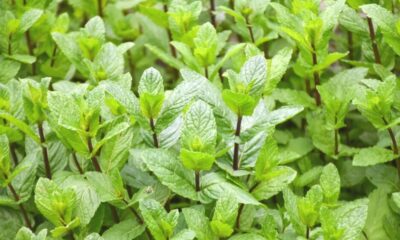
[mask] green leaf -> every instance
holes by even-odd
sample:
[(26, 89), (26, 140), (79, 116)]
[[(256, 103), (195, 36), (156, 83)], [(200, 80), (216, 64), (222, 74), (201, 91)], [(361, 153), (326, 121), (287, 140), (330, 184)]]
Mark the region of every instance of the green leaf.
[(227, 181), (221, 174), (215, 173), (210, 173), (202, 177), (201, 181), (201, 188), (202, 190), (200, 194), (201, 200), (206, 200), (207, 202), (209, 198), (214, 199), (219, 199), (223, 196), (230, 194), (236, 198), (237, 202), (245, 204), (255, 205), (259, 205), (259, 202), (250, 194), (234, 184)]
[(335, 53), (330, 53), (320, 62), (312, 68), (311, 72), (318, 72), (323, 70), (327, 68), (332, 64), (337, 61), (345, 57), (349, 53), (345, 53), (333, 52)]
[(193, 39), (194, 47), (194, 55), (199, 61), (201, 66), (206, 67), (212, 65), (216, 60), (218, 39), (217, 38), (217, 33), (215, 29), (211, 23), (207, 22), (208, 23), (202, 24), (198, 30), (196, 37)]
[(297, 90), (289, 89), (284, 89), (278, 88), (273, 91), (272, 96), (272, 97), (280, 102), (291, 105), (299, 105), (305, 107), (303, 108), (308, 108), (313, 109), (316, 107), (315, 102), (315, 100), (306, 93), (307, 92)]
[(177, 156), (166, 150), (158, 149), (147, 149), (143, 150), (139, 150), (140, 158), (142, 158), (148, 168), (155, 174), (162, 184), (166, 186), (179, 195), (194, 200), (198, 200), (197, 193), (194, 187), (194, 173), (190, 170), (186, 169), (178, 158)]
[(251, 96), (245, 94), (233, 92), (233, 91), (225, 89), (222, 93), (222, 97), (227, 106), (235, 113), (240, 116), (247, 116), (252, 115), (253, 111), (257, 104), (257, 101)]
[(216, 64), (211, 72), (210, 77), (210, 79), (214, 79), (214, 78), (218, 73), (219, 70), (223, 67), (225, 63), (241, 51), (245, 48), (246, 44), (244, 43), (238, 43), (240, 44), (236, 44), (229, 48), (222, 59), (218, 60), (218, 63)]
[(156, 46), (149, 44), (145, 44), (145, 47), (151, 52), (159, 58), (165, 63), (170, 66), (177, 69), (180, 69), (184, 67), (184, 65), (183, 63), (167, 53)]
[(76, 196), (76, 216), (79, 217), (80, 221), (83, 225), (87, 225), (91, 220), (94, 216), (101, 202), (99, 197), (94, 187), (93, 187), (86, 181), (80, 176), (69, 176), (62, 184), (62, 188), (71, 188), (75, 190)]
[(212, 220), (210, 223), (210, 225), (214, 233), (219, 237), (229, 237), (233, 233), (233, 229), (236, 219), (238, 211), (238, 203), (233, 195), (229, 195), (223, 197), (217, 201)]
[(15, 240), (46, 240), (47, 233), (47, 229), (44, 229), (40, 231), (37, 235), (30, 230), (30, 229), (26, 227), (22, 227), (17, 233), (15, 237)]
[(162, 108), (164, 100), (164, 95), (163, 93), (159, 94), (152, 94), (145, 92), (141, 94), (140, 99), (140, 108), (144, 116), (149, 119), (153, 119), (157, 118)]
[(83, 62), (82, 59), (84, 58), (82, 54), (78, 44), (76, 43), (74, 38), (72, 36), (56, 32), (53, 32), (51, 35), (53, 39), (56, 43), (58, 47), (67, 58), (68, 60), (74, 64), (74, 65), (83, 75), (88, 76), (89, 72), (86, 66)]
[(323, 193), (322, 188), (318, 185), (314, 185), (307, 193), (305, 197), (303, 197), (299, 198), (297, 202), (297, 206), (299, 214), (301, 220), (305, 225), (309, 227), (313, 227), (317, 222), (319, 216), (319, 212), (323, 199)]
[(250, 95), (254, 97), (256, 97), (260, 96), (264, 88), (264, 87), (266, 80), (266, 73), (267, 75), (266, 66), (266, 61), (264, 57), (262, 56), (256, 56), (251, 58), (247, 61), (245, 63), (242, 67), (239, 74), (240, 81), (242, 81), (249, 90), (248, 90)]
[(264, 120), (267, 122), (271, 125), (275, 125), (274, 126), (284, 122), (298, 114), (304, 110), (305, 109), (301, 106), (285, 106), (275, 110), (274, 110), (267, 115), (267, 119)]
[(6, 239), (13, 238), (16, 234), (20, 228), (24, 226), (24, 224), (23, 220), (19, 211), (10, 208), (2, 207), (0, 209), (0, 227), (3, 231), (0, 231), (0, 239)]
[(364, 13), (365, 12), (368, 16), (368, 17), (372, 18), (374, 22), (376, 22), (379, 27), (383, 30), (389, 32), (395, 31), (396, 29), (394, 27), (396, 23), (396, 19), (388, 10), (383, 7), (376, 4), (368, 4), (360, 7)]
[(198, 100), (190, 106), (184, 117), (184, 122), (181, 135), (181, 158), (185, 167), (195, 170), (209, 170), (214, 162), (215, 147), (217, 138), (217, 129), (212, 110), (209, 105), (202, 101)]
[(97, 172), (86, 172), (85, 175), (90, 185), (94, 188), (102, 202), (110, 202), (114, 203), (120, 201), (124, 199), (127, 193), (123, 186), (122, 180), (117, 169), (114, 169), (109, 176), (103, 173)]
[[(107, 229), (103, 234), (101, 239), (108, 240), (118, 239), (123, 240), (131, 240), (135, 239), (143, 233), (145, 229), (145, 225), (137, 223), (135, 220), (131, 219), (127, 219), (120, 222)], [(93, 238), (97, 240), (99, 238)]]
[(125, 122), (124, 122), (117, 124), (110, 129), (107, 133), (100, 141), (96, 143), (91, 153), (94, 157), (96, 155), (98, 150), (105, 144), (109, 141), (125, 132), (129, 127), (129, 123)]
[(210, 224), (209, 219), (203, 214), (205, 213), (200, 210), (199, 210), (192, 208), (184, 208), (182, 211), (189, 229), (193, 230), (196, 234), (196, 239), (203, 240), (209, 240), (218, 239), (213, 232), (210, 226)]
[(163, 79), (160, 73), (157, 69), (151, 67), (151, 68), (146, 69), (143, 73), (139, 83), (138, 90), (139, 94), (148, 93), (154, 95), (156, 95), (164, 92)]
[(354, 166), (368, 166), (386, 162), (391, 161), (397, 157), (393, 152), (393, 151), (383, 148), (376, 146), (373, 147), (361, 149), (359, 153), (354, 156), (353, 163)]
[(264, 89), (264, 94), (268, 95), (271, 94), (285, 73), (289, 65), (290, 60), (292, 56), (292, 52), (294, 52), (289, 48), (285, 48), (281, 50), (270, 60), (267, 60), (267, 78), (266, 83)]
[(262, 181), (256, 186), (252, 192), (252, 195), (258, 200), (264, 200), (268, 199), (277, 194), (288, 186), (295, 178), (297, 174), (296, 171), (291, 168), (284, 166), (279, 166), (272, 169), (264, 175)]
[(40, 140), (36, 133), (24, 122), (5, 112), (1, 111), (0, 112), (0, 118), (7, 120), (9, 122), (14, 125), (23, 132), (27, 135), (33, 140), (37, 143), (40, 144)]
[(8, 139), (6, 135), (2, 134), (1, 136), (0, 134), (0, 173), (2, 174), (0, 177), (1, 182), (0, 183), (3, 185), (8, 178), (8, 175), (10, 175), (11, 165), (10, 159), (10, 155), (9, 144)]
[(171, 211), (170, 213), (167, 213), (161, 204), (155, 200), (149, 199), (150, 200), (141, 201), (139, 205), (142, 214), (145, 222), (151, 233), (153, 237), (157, 240), (164, 240), (168, 239), (173, 235), (174, 229), (178, 222), (179, 213), (178, 210)]
[(44, 178), (40, 178), (37, 183), (35, 190), (35, 204), (40, 212), (44, 216), (52, 223), (56, 226), (65, 226), (70, 223), (74, 221), (74, 212), (77, 205), (76, 196), (75, 191), (69, 188), (63, 189), (59, 188), (54, 182), (48, 179)]
[(324, 197), (324, 201), (327, 203), (334, 204), (338, 200), (340, 192), (340, 177), (338, 171), (335, 166), (331, 163), (330, 163), (323, 168), (322, 173), (320, 179), (320, 185), (322, 189)]
[(196, 236), (195, 232), (191, 230), (185, 229), (181, 231), (171, 238), (171, 240), (193, 240)]
[(37, 9), (32, 9), (30, 10), (25, 12), (21, 17), (21, 19), (17, 33), (21, 34), (25, 32), (34, 25), (41, 16), (43, 14), (43, 10)]
[(384, 219), (392, 213), (388, 204), (388, 198), (386, 190), (380, 188), (376, 189), (369, 195), (368, 212), (366, 223), (364, 228), (364, 232), (368, 239), (390, 239), (387, 234), (384, 227)]
[(21, 63), (26, 64), (34, 64), (32, 63), (36, 62), (36, 58), (35, 56), (19, 54), (14, 54), (6, 57), (9, 59), (14, 60)]

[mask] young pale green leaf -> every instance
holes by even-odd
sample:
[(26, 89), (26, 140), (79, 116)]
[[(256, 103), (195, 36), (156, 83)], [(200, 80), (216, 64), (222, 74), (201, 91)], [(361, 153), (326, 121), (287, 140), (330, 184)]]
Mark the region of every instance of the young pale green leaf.
[(208, 22), (202, 25), (201, 25), (197, 33), (197, 36), (193, 39), (194, 45), (194, 55), (199, 61), (201, 66), (206, 67), (212, 65), (216, 60), (217, 50), (217, 46), (218, 42), (217, 35), (215, 28)]
[(229, 195), (223, 197), (217, 201), (212, 220), (210, 223), (210, 225), (214, 233), (219, 237), (229, 237), (233, 232), (233, 226), (234, 226), (238, 211), (238, 203), (233, 195)]
[(335, 166), (331, 163), (330, 163), (323, 168), (322, 173), (320, 179), (320, 185), (322, 189), (324, 197), (324, 202), (331, 204), (334, 204), (338, 200), (340, 192), (340, 177), (338, 171)]
[(240, 116), (251, 116), (257, 104), (257, 102), (255, 98), (246, 94), (234, 92), (230, 90), (226, 89), (222, 91), (222, 97), (227, 106), (236, 114)]
[(157, 240), (165, 240), (170, 239), (174, 231), (174, 229), (178, 222), (179, 213), (178, 210), (174, 210), (169, 213), (167, 213), (161, 204), (155, 200), (149, 199), (150, 200), (141, 201), (139, 205), (142, 214), (145, 222), (151, 233), (153, 237)]
[(45, 229), (41, 230), (38, 234), (33, 233), (30, 229), (26, 227), (22, 227), (17, 233), (15, 237), (15, 240), (46, 240), (47, 234), (47, 229)]
[(74, 215), (75, 208), (77, 207), (76, 195), (75, 191), (70, 188), (62, 189), (56, 185), (53, 181), (45, 178), (40, 178), (37, 183), (35, 190), (35, 204), (39, 211), (53, 224), (57, 227), (64, 226), (77, 220)]
[(359, 153), (354, 156), (353, 161), (353, 165), (356, 166), (367, 166), (374, 165), (391, 161), (397, 157), (392, 151), (381, 147), (375, 146), (374, 147), (366, 148), (361, 149)]
[(287, 188), (283, 191), (284, 204), (287, 212), (288, 213), (290, 222), (293, 226), (297, 234), (303, 236), (306, 231), (306, 227), (302, 221), (300, 217), (297, 205), (298, 205), (298, 197), (293, 193), (291, 189)]
[[(214, 160), (213, 157), (196, 157), (195, 152), (202, 153), (211, 154), (211, 155), (215, 154), (215, 148), (217, 137), (217, 131), (215, 119), (211, 108), (205, 102), (198, 100), (190, 106), (184, 117), (184, 122), (181, 135), (181, 144), (182, 150), (187, 150), (183, 155), (181, 151), (181, 158), (184, 166), (194, 170), (209, 170), (211, 167)], [(210, 160), (212, 161), (203, 162), (206, 160)]]
[(314, 185), (307, 193), (305, 197), (303, 197), (299, 198), (297, 202), (297, 206), (299, 214), (301, 220), (305, 225), (309, 227), (313, 227), (316, 224), (319, 217), (319, 212), (323, 199), (323, 192), (322, 188), (318, 185)]

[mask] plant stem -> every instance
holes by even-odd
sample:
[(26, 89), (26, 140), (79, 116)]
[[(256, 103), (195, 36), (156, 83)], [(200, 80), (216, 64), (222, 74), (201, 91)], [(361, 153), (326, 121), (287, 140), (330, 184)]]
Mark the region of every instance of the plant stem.
[(254, 45), (255, 41), (254, 35), (252, 27), (249, 22), (248, 16), (245, 17), (247, 27), (248, 29), (251, 40), (251, 41)]
[[(92, 163), (94, 167), (97, 172), (102, 172), (101, 168), (97, 159), (95, 155), (94, 155), (91, 157)], [(90, 154), (93, 154), (93, 148), (92, 141), (90, 137), (88, 137), (87, 140), (88, 149)]]
[[(334, 154), (335, 156), (339, 154), (339, 131), (336, 127), (334, 130)], [(337, 116), (335, 116), (335, 126), (337, 123)]]
[(334, 154), (335, 156), (339, 154), (339, 133), (338, 129), (335, 129), (334, 132)]
[(242, 116), (238, 114), (237, 123), (235, 135), (234, 151), (233, 164), (233, 170), (238, 170), (239, 168), (240, 161), (239, 156), (239, 143), (238, 143), (236, 138), (239, 138), (240, 136), (241, 128)]
[(229, 7), (232, 9), (234, 9), (235, 4), (234, 0), (229, 0)]
[(74, 163), (78, 170), (80, 174), (83, 174), (84, 173), (79, 163), (75, 152), (73, 152), (72, 155)]
[[(140, 225), (143, 225), (144, 223), (144, 221), (138, 212), (132, 207), (128, 207), (129, 210), (137, 220)], [(149, 231), (147, 227), (145, 229), (146, 234), (148, 238), (149, 239), (153, 239), (153, 238)], [(124, 198), (123, 201), (126, 205), (129, 205), (129, 201), (128, 203)]]
[(53, 49), (52, 55), (51, 58), (50, 67), (53, 67), (55, 63), (56, 58), (55, 58), (57, 51), (57, 45), (55, 45)]
[(238, 210), (238, 214), (236, 218), (235, 225), (236, 229), (240, 229), (240, 221), (241, 215), (243, 211), (244, 207), (244, 204), (240, 204)]
[(199, 192), (201, 190), (200, 185), (200, 171), (195, 171), (195, 182), (196, 192)]
[(12, 55), (12, 34), (9, 34), (8, 39), (8, 55)]
[(267, 42), (265, 42), (263, 46), (264, 54), (265, 58), (267, 58), (268, 60), (269, 56), (269, 43)]
[[(27, 44), (29, 55), (34, 56), (34, 48), (32, 40), (30, 35), (30, 31), (28, 29), (25, 33), (25, 37)], [(36, 73), (36, 66), (35, 62), (33, 63), (32, 64), (32, 74), (35, 75)]]
[(204, 68), (205, 76), (208, 80), (209, 77), (208, 68), (206, 65)]
[(304, 79), (304, 80), (307, 94), (311, 96), (312, 96), (311, 86), (310, 84), (310, 80), (307, 78)]
[[(19, 203), (18, 205), (24, 219), (26, 226), (30, 229), (32, 229), (32, 225), (26, 210), (25, 209), (22, 203)], [(16, 192), (14, 188), (10, 182), (8, 185), (8, 187), (14, 198), (17, 203), (20, 199), (20, 197)]]
[(307, 225), (306, 230), (306, 239), (310, 239), (310, 229)]
[(43, 124), (44, 123), (40, 122), (37, 124), (41, 145), (43, 158), (45, 169), (46, 177), (50, 179), (52, 178), (52, 175), (49, 160), (48, 154), (48, 150), (46, 146), (44, 146), (44, 145), (46, 141), (43, 128)]
[(155, 126), (153, 118), (150, 118), (149, 124), (150, 124), (151, 129), (153, 133), (152, 135), (153, 139), (153, 143), (156, 148), (159, 148), (159, 143), (156, 131), (155, 130)]
[(349, 54), (349, 60), (354, 60), (353, 44), (353, 33), (349, 31), (347, 33), (348, 48)]
[[(168, 44), (173, 57), (176, 58), (177, 56), (176, 50), (172, 44), (171, 45), (172, 38), (172, 34), (170, 29), (168, 25), (167, 29), (168, 40)], [(164, 12), (167, 13), (168, 13), (168, 5), (166, 4), (164, 4), (163, 7)]]
[[(314, 71), (313, 73), (315, 88), (314, 96), (315, 98), (316, 105), (319, 106), (321, 105), (321, 98), (319, 93), (317, 89), (317, 86), (320, 85), (320, 77), (318, 71)], [(313, 66), (315, 66), (318, 64), (316, 50), (314, 43), (311, 44), (312, 50), (312, 58)]]
[(210, 0), (210, 8), (209, 12), (211, 20), (211, 22), (215, 29), (216, 28), (217, 28), (216, 18), (214, 14), (216, 13), (214, 13), (215, 11), (215, 0)]
[[(244, 204), (241, 204), (239, 205), (238, 214), (236, 218), (235, 225), (238, 230), (240, 227), (240, 220), (241, 216), (244, 206)], [(249, 190), (249, 193), (252, 193), (256, 187), (260, 184), (260, 182), (256, 182)]]
[(373, 51), (375, 60), (375, 63), (380, 64), (381, 64), (381, 58), (377, 43), (376, 42), (376, 37), (374, 28), (373, 23), (371, 18), (367, 17), (368, 26), (369, 30), (369, 33), (371, 41)]
[[(390, 126), (387, 130), (391, 139), (392, 143), (392, 148), (393, 154), (394, 154), (398, 157), (395, 160), (398, 173), (398, 177), (400, 178), (400, 159), (397, 155), (399, 154), (399, 150), (396, 138), (392, 128)], [(388, 123), (384, 117), (383, 120), (386, 126)]]
[(9, 145), (10, 151), (11, 156), (15, 166), (17, 166), (19, 162), (18, 159), (16, 152), (15, 144), (14, 143), (10, 143)]
[(98, 16), (103, 17), (103, 1), (101, 0), (97, 0), (98, 12)]

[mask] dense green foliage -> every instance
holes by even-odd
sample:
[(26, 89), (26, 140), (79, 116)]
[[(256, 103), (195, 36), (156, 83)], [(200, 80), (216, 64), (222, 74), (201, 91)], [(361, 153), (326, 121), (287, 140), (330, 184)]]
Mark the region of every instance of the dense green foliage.
[(397, 76), (400, 70), (400, 2), (396, 0), (65, 0), (0, 0), (0, 240), (43, 240), (47, 239), (112, 240), (150, 239), (159, 240), (276, 240), (314, 239), (323, 240), (400, 240), (400, 126), (400, 88)]

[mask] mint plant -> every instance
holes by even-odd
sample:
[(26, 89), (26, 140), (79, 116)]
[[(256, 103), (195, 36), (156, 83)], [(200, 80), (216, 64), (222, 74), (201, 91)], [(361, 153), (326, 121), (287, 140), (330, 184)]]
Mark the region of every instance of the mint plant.
[(294, 0), (289, 1), (235, 0), (224, 1), (150, 0), (131, 1), (123, 0), (3, 0), (0, 6), (0, 240), (54, 240), (63, 239), (86, 240), (181, 240), (316, 239), (337, 240), (398, 239), (400, 226), (399, 85), (399, 4), (395, 1)]

